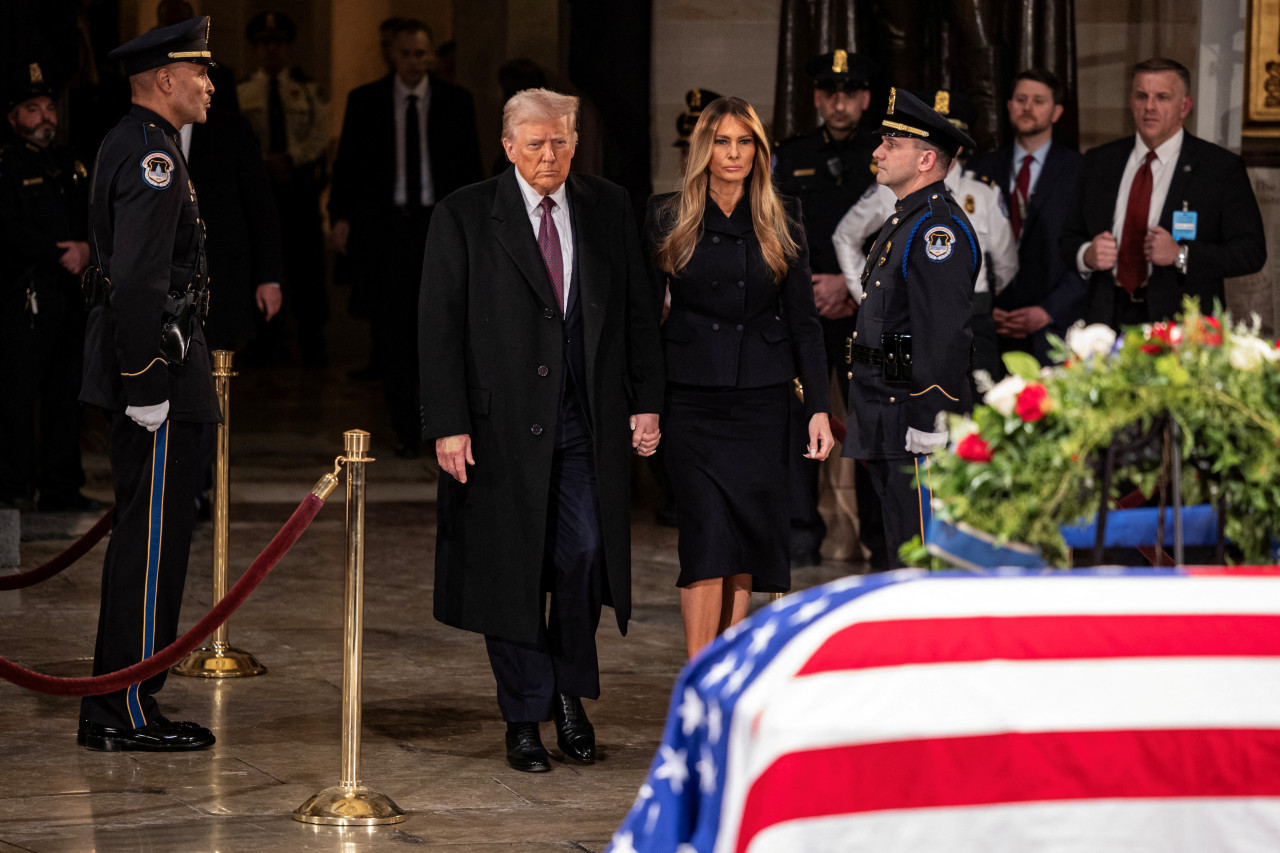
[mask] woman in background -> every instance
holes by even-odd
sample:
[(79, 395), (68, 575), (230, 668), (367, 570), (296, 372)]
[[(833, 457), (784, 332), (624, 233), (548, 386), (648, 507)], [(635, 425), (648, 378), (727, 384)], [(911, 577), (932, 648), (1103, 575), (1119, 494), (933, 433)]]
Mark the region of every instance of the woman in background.
[[(664, 430), (667, 463), (678, 508), (681, 608), (689, 657), (747, 614), (751, 591), (784, 592), (790, 588), (788, 466), (825, 460), (833, 445), (828, 416), (827, 369), (822, 334), (815, 306), (798, 202), (777, 196), (769, 177), (769, 145), (756, 111), (739, 97), (718, 98), (704, 108), (693, 131), (681, 191), (650, 198), (645, 223), (646, 252), (654, 280), (655, 298), (669, 286), (672, 305), (663, 329), (668, 385)], [(809, 422), (808, 462), (790, 458), (788, 399), (795, 376), (801, 379)]]

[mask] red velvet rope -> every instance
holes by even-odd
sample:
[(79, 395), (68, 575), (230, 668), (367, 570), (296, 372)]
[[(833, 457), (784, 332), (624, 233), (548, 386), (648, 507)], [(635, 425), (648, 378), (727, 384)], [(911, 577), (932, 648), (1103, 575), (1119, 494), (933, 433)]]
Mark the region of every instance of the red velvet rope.
[(59, 573), (77, 561), (89, 551), (111, 530), (113, 510), (108, 510), (83, 536), (63, 552), (39, 567), (19, 574), (0, 576), (0, 591), (20, 589), (35, 585)]
[(221, 600), (193, 627), (169, 646), (148, 658), (119, 671), (91, 677), (58, 678), (21, 667), (0, 656), (0, 677), (21, 687), (45, 694), (71, 696), (98, 695), (113, 692), (143, 681), (175, 664), (198, 646), (235, 612), (301, 536), (324, 504), (319, 497), (309, 493), (290, 518), (242, 576)]

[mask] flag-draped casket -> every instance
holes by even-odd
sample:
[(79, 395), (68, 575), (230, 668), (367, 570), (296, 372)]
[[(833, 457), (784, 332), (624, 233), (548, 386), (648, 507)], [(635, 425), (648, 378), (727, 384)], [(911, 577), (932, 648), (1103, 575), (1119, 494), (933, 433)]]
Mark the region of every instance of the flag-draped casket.
[(1227, 574), (1213, 570), (1125, 570), (1058, 573), (929, 574), (915, 570), (847, 579), (786, 597), (730, 631), (687, 667), (676, 684), (662, 744), (634, 806), (611, 842), (612, 853), (822, 853), (833, 850), (884, 853), (1052, 853), (1280, 851), (1280, 574), (1260, 568)]

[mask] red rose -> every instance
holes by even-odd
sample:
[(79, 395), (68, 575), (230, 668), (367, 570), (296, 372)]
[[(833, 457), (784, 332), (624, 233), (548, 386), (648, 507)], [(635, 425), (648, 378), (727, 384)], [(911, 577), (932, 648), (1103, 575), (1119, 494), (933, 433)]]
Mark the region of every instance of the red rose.
[(1037, 421), (1052, 410), (1053, 404), (1044, 385), (1039, 383), (1028, 383), (1016, 398), (1015, 411), (1024, 422), (1032, 422)]
[(1140, 345), (1140, 351), (1147, 354), (1157, 355), (1163, 353), (1163, 347), (1159, 344), (1153, 344), (1149, 343)]
[(1203, 343), (1208, 346), (1213, 347), (1219, 347), (1222, 343), (1221, 325), (1217, 318), (1205, 316), (1201, 318), (1202, 323), (1201, 330)]
[(964, 460), (972, 462), (989, 462), (993, 455), (989, 446), (976, 432), (968, 435), (959, 442), (956, 447), (956, 454)]

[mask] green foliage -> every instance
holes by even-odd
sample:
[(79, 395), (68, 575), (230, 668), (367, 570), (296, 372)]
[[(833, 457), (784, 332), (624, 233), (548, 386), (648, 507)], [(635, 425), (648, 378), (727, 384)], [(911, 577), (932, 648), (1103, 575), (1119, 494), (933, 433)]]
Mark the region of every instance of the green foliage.
[[(1091, 520), (1100, 506), (1097, 460), (1115, 436), (1146, 428), (1170, 411), (1182, 426), (1182, 496), (1185, 504), (1214, 503), (1221, 491), (1227, 502), (1226, 536), (1238, 546), (1246, 563), (1269, 562), (1269, 536), (1280, 533), (1280, 350), (1247, 325), (1232, 326), (1227, 313), (1204, 318), (1190, 299), (1179, 322), (1127, 329), (1122, 339), (1109, 346), (1105, 327), (1076, 328), (1058, 348), (1058, 366), (1028, 374), (1026, 364), (1015, 362), (1009, 368), (1017, 376), (990, 390), (970, 421), (952, 421), (953, 438), (976, 430), (977, 438), (957, 441), (953, 450), (935, 454), (930, 472), (937, 515), (947, 521), (964, 521), (995, 536), (999, 542), (1022, 542), (1038, 548), (1050, 564), (1065, 567), (1069, 558), (1058, 527)], [(1136, 484), (1149, 494), (1157, 482), (1157, 464), (1117, 469), (1111, 498), (1119, 497), (1120, 483)], [(984, 442), (991, 461), (971, 461)], [(1039, 408), (1029, 407), (1043, 392), (1045, 401)]]

